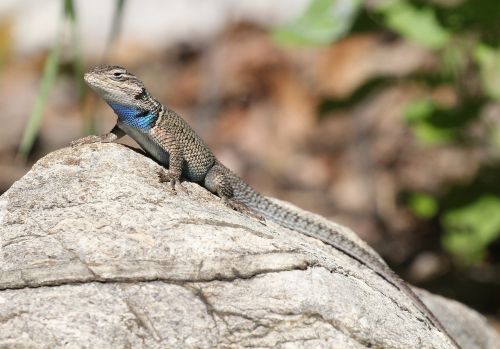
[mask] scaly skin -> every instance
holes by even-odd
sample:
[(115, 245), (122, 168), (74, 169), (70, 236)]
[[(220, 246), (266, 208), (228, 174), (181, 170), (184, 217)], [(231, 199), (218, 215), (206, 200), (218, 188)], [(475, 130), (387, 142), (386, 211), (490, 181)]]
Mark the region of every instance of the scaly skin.
[(345, 236), (319, 221), (302, 216), (275, 203), (264, 197), (218, 161), (206, 144), (184, 120), (175, 112), (165, 107), (151, 96), (141, 81), (121, 67), (102, 65), (94, 68), (85, 74), (85, 81), (94, 90), (112, 107), (118, 117), (117, 125), (107, 134), (102, 136), (88, 136), (72, 143), (73, 146), (81, 144), (100, 142), (112, 142), (126, 134), (130, 135), (140, 146), (161, 164), (169, 169), (160, 173), (160, 180), (171, 183), (173, 190), (182, 177), (190, 181), (198, 183), (217, 195), (233, 208), (244, 212), (251, 210), (287, 228), (317, 239), (339, 250), (369, 268), (408, 296), (430, 321), (449, 338), (455, 347), (460, 347), (439, 321), (407, 284), (380, 259), (353, 242)]

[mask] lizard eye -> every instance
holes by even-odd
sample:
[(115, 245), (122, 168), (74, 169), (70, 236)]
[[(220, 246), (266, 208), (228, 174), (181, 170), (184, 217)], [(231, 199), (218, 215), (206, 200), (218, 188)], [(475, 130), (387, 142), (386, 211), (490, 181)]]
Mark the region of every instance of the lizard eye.
[(124, 77), (124, 73), (120, 72), (114, 72), (112, 78), (112, 79), (117, 80), (123, 80)]

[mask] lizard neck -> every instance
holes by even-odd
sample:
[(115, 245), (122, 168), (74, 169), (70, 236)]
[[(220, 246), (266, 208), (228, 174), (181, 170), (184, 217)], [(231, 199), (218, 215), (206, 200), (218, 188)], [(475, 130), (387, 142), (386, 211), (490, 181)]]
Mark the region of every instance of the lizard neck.
[(149, 131), (154, 125), (159, 116), (158, 111), (154, 110), (147, 111), (141, 109), (129, 106), (113, 103), (109, 103), (110, 106), (114, 111), (117, 115), (120, 121), (125, 124), (143, 131)]

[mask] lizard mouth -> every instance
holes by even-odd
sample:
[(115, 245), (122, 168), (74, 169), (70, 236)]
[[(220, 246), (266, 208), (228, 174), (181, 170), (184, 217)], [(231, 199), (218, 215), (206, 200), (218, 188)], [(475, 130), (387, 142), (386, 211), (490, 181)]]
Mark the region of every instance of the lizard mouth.
[(84, 75), (84, 80), (90, 88), (99, 93), (100, 92), (106, 92), (106, 89), (102, 88), (104, 87), (102, 83), (98, 77), (91, 73), (87, 73), (85, 74)]
[(88, 84), (90, 84), (91, 76), (91, 74), (89, 73), (85, 73), (84, 76), (84, 81)]
[(87, 73), (85, 74), (84, 75), (84, 80), (87, 84), (89, 86), (92, 88), (95, 88), (96, 84), (96, 80), (97, 79), (93, 78), (92, 74), (88, 73)]

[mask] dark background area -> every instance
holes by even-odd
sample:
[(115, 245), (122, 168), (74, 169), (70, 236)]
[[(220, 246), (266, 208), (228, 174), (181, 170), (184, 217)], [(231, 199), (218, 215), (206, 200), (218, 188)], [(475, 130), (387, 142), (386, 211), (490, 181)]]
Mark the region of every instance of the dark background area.
[[(88, 133), (106, 133), (116, 121), (112, 111), (83, 85), (82, 75), (87, 68), (100, 63), (120, 64), (141, 78), (156, 98), (176, 110), (197, 130), (223, 162), (266, 195), (278, 197), (350, 227), (380, 253), (396, 271), (413, 284), (463, 302), (488, 316), (499, 329), (500, 303), (500, 4), (497, 0), (443, 0), (421, 1), (399, 0), (337, 0), (257, 1), (253, 2), (181, 0), (157, 1), (49, 1), (7, 1), (0, 3), (0, 193), (5, 191), (41, 157)], [(129, 138), (122, 143), (136, 146)]]

